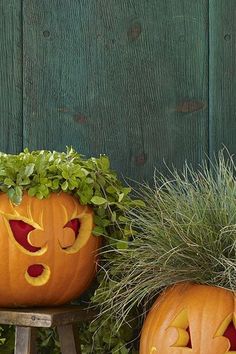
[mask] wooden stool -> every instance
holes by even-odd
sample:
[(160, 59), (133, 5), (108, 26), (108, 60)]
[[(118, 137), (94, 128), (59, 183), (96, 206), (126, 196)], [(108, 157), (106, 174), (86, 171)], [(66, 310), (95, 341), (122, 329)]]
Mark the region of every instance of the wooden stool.
[(47, 328), (55, 326), (58, 331), (62, 354), (81, 354), (81, 350), (79, 341), (79, 337), (75, 330), (74, 326), (76, 322), (80, 322), (92, 320), (95, 316), (95, 312), (79, 306), (65, 306), (63, 307), (41, 308), (10, 309), (0, 308), (0, 324), (12, 325), (16, 325), (15, 342), (15, 354), (36, 354), (36, 327)]

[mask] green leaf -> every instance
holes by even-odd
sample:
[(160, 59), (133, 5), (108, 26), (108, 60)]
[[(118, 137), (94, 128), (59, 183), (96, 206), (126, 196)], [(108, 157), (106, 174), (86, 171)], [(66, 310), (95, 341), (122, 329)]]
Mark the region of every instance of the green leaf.
[(41, 200), (42, 198), (43, 200), (44, 196), (42, 192), (38, 191), (36, 194), (36, 197)]
[(35, 187), (31, 187), (28, 191), (28, 195), (32, 197), (36, 195), (37, 191), (37, 188)]
[(112, 186), (108, 186), (106, 189), (106, 192), (110, 194), (114, 194), (118, 191), (117, 190), (116, 188)]
[(126, 241), (120, 240), (122, 241), (118, 241), (116, 245), (117, 245), (117, 249), (123, 250), (128, 248), (128, 243)]
[(106, 203), (107, 201), (105, 198), (97, 196), (95, 196), (91, 199), (91, 203), (93, 203), (95, 205), (102, 205)]
[(110, 168), (110, 164), (109, 160), (107, 156), (101, 156), (100, 161), (100, 163), (102, 170), (106, 171)]
[(119, 219), (120, 222), (125, 223), (130, 220), (126, 217), (122, 215), (120, 215), (118, 219)]
[(62, 190), (65, 191), (68, 189), (68, 183), (66, 180), (61, 186)]
[(65, 179), (69, 179), (70, 176), (68, 170), (63, 170), (62, 173), (62, 177)]
[(96, 236), (99, 236), (104, 234), (104, 228), (100, 226), (95, 226), (93, 230), (93, 234)]
[(136, 199), (138, 200), (136, 200), (132, 203), (134, 203), (134, 206), (139, 207), (145, 207), (145, 202), (141, 200)]
[(101, 187), (105, 187), (106, 183), (106, 179), (102, 176), (98, 176), (97, 178), (97, 182)]
[(76, 172), (77, 176), (80, 177), (86, 176), (90, 173), (89, 172), (87, 169), (83, 168), (81, 168), (80, 171)]
[(54, 179), (52, 183), (52, 188), (54, 189), (58, 189), (59, 187), (59, 180), (58, 179)]
[(31, 163), (25, 167), (25, 169), (24, 173), (26, 177), (29, 177), (34, 171), (35, 164), (33, 163)]
[(11, 199), (13, 203), (13, 204), (18, 205), (21, 203), (22, 199), (21, 197), (16, 195), (17, 194), (14, 194)]
[(16, 186), (15, 189), (15, 194), (20, 197), (22, 196), (22, 188), (18, 186)]
[(15, 185), (15, 184), (12, 179), (8, 178), (5, 178), (3, 183), (8, 186), (12, 186)]
[(120, 193), (118, 197), (118, 201), (121, 202), (125, 195), (124, 193)]
[(117, 220), (117, 215), (115, 211), (113, 213), (112, 211), (111, 217), (111, 221), (114, 222)]
[(95, 183), (94, 182), (94, 180), (92, 178), (88, 177), (85, 179), (86, 183), (91, 184)]
[(127, 188), (122, 188), (122, 191), (125, 195), (129, 195), (127, 194), (131, 193), (132, 189), (131, 187), (125, 187)]

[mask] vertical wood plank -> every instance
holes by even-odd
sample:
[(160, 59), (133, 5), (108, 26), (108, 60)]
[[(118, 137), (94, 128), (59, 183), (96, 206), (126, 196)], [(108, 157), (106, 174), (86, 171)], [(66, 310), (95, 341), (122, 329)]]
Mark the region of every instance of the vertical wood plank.
[(139, 180), (152, 180), (154, 167), (164, 170), (163, 158), (169, 164), (181, 167), (185, 159), (196, 165), (208, 149), (208, 0), (168, 0), (164, 1), (148, 0), (139, 1), (133, 0), (80, 0), (50, 0), (25, 0), (23, 4), (24, 22), (24, 132), (24, 144), (34, 148), (64, 149), (65, 145), (74, 145), (76, 149), (87, 156), (105, 153), (110, 156), (113, 168), (117, 169), (123, 176)]
[(26, 327), (16, 326), (15, 341), (15, 349), (14, 354), (36, 354), (36, 329), (31, 327)]
[(69, 325), (65, 325), (57, 326), (57, 331), (58, 331), (62, 354), (81, 354), (81, 350), (80, 345), (78, 342), (76, 344), (74, 333), (75, 329), (73, 325), (71, 324)]
[(21, 0), (2, 0), (0, 3), (0, 81), (0, 151), (11, 153), (15, 153), (21, 151), (22, 147), (22, 25)]
[(223, 1), (225, 0), (210, 0), (209, 12), (210, 24), (210, 60), (209, 58), (210, 68), (209, 74), (210, 82), (210, 96), (209, 100), (210, 104), (210, 144), (211, 156), (225, 145), (231, 153), (236, 153), (236, 93), (236, 6), (236, 2), (233, 0)]

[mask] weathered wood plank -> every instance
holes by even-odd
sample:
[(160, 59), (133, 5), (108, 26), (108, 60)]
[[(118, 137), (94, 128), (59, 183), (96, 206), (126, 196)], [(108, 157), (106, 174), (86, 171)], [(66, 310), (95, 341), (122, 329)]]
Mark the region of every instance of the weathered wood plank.
[(236, 153), (236, 101), (235, 97), (236, 87), (236, 4), (234, 0), (223, 1), (225, 0), (210, 0), (209, 12), (210, 24), (210, 56), (209, 60), (210, 66), (209, 76), (210, 88), (210, 96), (209, 100), (210, 110), (210, 135), (209, 133), (211, 156), (225, 145), (231, 153)]
[(74, 354), (81, 354), (81, 348), (79, 342), (77, 344), (75, 340), (76, 336), (75, 334), (74, 336), (75, 328), (72, 326), (74, 325), (65, 325), (61, 326), (57, 326), (57, 331), (58, 331), (61, 349), (62, 354), (69, 354), (67, 353)]
[(36, 354), (36, 329), (28, 327), (24, 327), (16, 326), (15, 341), (15, 347), (14, 354)]
[(9, 153), (15, 153), (22, 150), (22, 33), (21, 22), (22, 18), (21, 13), (21, 0), (2, 0), (0, 3), (0, 150)]
[(110, 156), (113, 168), (117, 169), (122, 175), (139, 180), (151, 180), (154, 167), (164, 170), (163, 158), (169, 164), (181, 167), (185, 159), (196, 165), (208, 149), (208, 1), (170, 0), (163, 1), (149, 0), (138, 1), (112, 0), (70, 0), (66, 1), (58, 0), (25, 0), (23, 4), (24, 22), (24, 103), (25, 131), (24, 144), (32, 148), (64, 149), (65, 145), (74, 145), (76, 149), (88, 156), (105, 153)]
[(65, 307), (42, 308), (12, 309), (8, 309), (0, 308), (0, 324), (7, 324), (20, 326), (41, 327), (50, 327), (60, 325), (65, 325), (77, 322), (86, 321), (91, 321), (95, 316), (95, 311), (90, 309), (85, 308), (80, 306), (63, 306)]

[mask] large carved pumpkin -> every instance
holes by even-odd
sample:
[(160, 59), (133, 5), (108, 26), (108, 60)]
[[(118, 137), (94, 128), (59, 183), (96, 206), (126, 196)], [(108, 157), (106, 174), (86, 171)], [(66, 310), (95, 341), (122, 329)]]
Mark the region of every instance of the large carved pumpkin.
[(94, 276), (96, 268), (97, 252), (101, 239), (92, 235), (93, 221), (93, 213), (89, 207), (80, 205), (77, 199), (70, 195), (65, 193), (56, 194), (52, 193), (49, 198), (41, 200), (24, 194), (22, 202), (19, 206), (13, 205), (5, 193), (0, 193), (0, 306), (55, 305), (65, 303), (79, 296), (88, 286)]
[(140, 354), (221, 354), (232, 353), (236, 354), (236, 300), (235, 293), (219, 288), (201, 285), (182, 284), (174, 287), (165, 292), (154, 304), (147, 317), (142, 330), (140, 349)]

